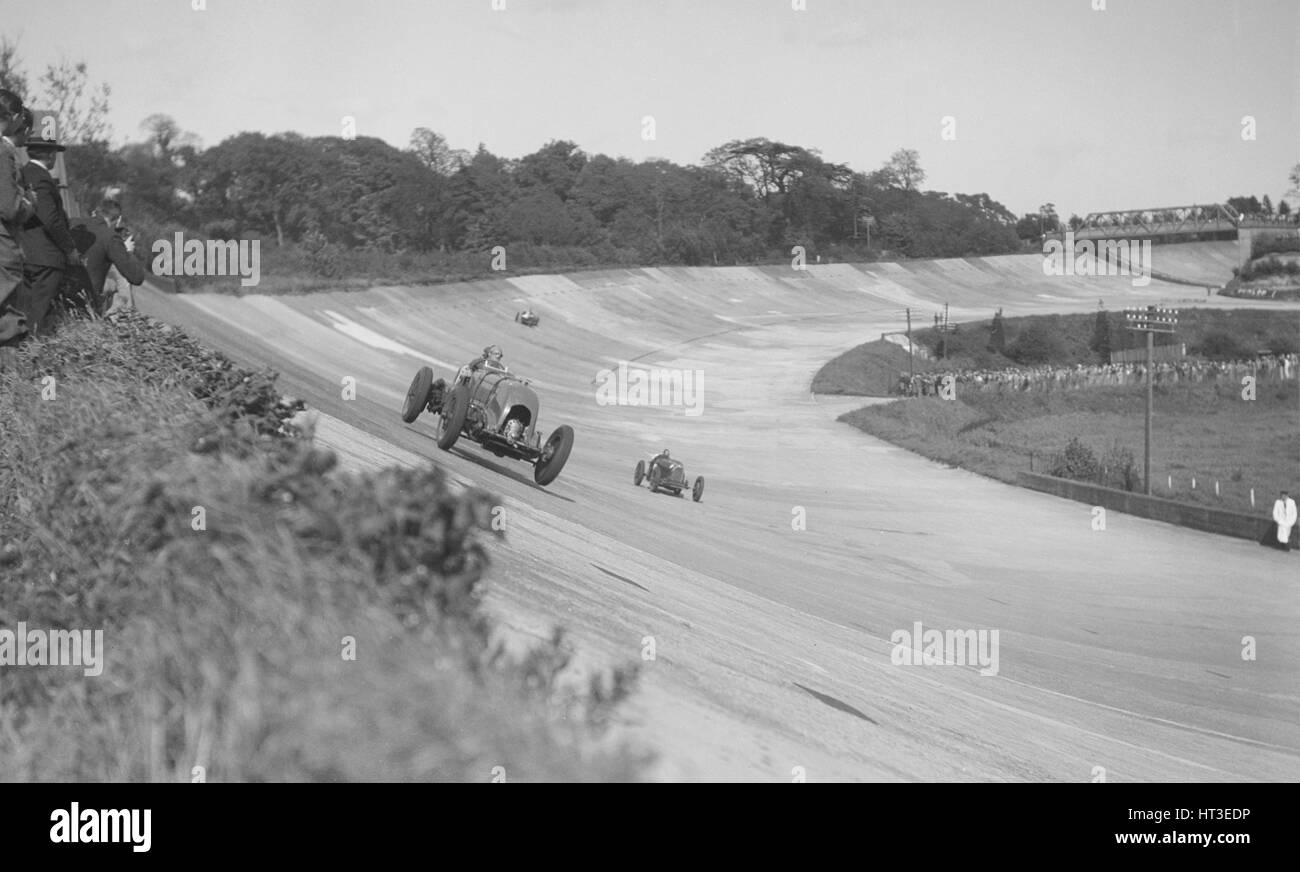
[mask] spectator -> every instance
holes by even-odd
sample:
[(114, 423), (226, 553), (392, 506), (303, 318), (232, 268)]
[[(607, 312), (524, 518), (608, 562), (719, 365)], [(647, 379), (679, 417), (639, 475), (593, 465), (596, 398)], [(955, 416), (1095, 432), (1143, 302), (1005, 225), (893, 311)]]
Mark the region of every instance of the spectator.
[(30, 160), (23, 170), (24, 178), (36, 196), (36, 210), (23, 227), (20, 239), (24, 257), (24, 281), (16, 305), (27, 317), (29, 331), (35, 336), (52, 330), (52, 304), (62, 284), (67, 268), (81, 266), (81, 257), (70, 233), (68, 217), (63, 207), (58, 186), (50, 172), (54, 166), (57, 153), (65, 149), (57, 141), (29, 137), (26, 146)]
[[(1081, 364), (1073, 366), (1041, 366), (1029, 368), (1008, 367), (996, 370), (963, 370), (945, 373), (953, 376), (962, 389), (1001, 393), (1013, 390), (1044, 392), (1056, 389), (1073, 389), (1103, 386), (1141, 386), (1145, 379), (1145, 365), (1137, 363)], [(1157, 363), (1153, 370), (1154, 382), (1161, 384), (1217, 382), (1222, 381), (1239, 384), (1244, 376), (1255, 374), (1261, 382), (1279, 382), (1294, 379), (1300, 366), (1300, 354), (1262, 354), (1251, 360), (1217, 361), (1189, 358), (1173, 362)], [(930, 396), (931, 374), (902, 379), (900, 393), (913, 396)]]
[[(121, 218), (121, 208), (118, 202), (110, 199), (104, 201), (88, 220), (77, 223), (73, 229), (73, 234), (85, 259), (86, 279), (89, 283), (88, 293), (98, 312), (102, 311), (105, 283), (110, 267), (115, 267), (131, 286), (143, 284), (145, 276), (143, 267), (128, 250), (116, 227)], [(121, 287), (114, 289), (117, 294), (121, 293)]]
[(1272, 517), (1273, 523), (1260, 543), (1286, 551), (1290, 551), (1292, 531), (1297, 522), (1297, 510), (1296, 503), (1290, 497), (1288, 491), (1282, 490), (1273, 508)]
[[(110, 265), (103, 289), (103, 301), (106, 315), (118, 311), (135, 309), (133, 286), (115, 265)], [(117, 207), (117, 215), (106, 219), (114, 228), (128, 254), (135, 254), (135, 235), (124, 222), (120, 212), (120, 207)], [(106, 200), (111, 204), (116, 204), (115, 200)]]
[(23, 145), (30, 125), (20, 98), (11, 91), (0, 89), (0, 137), (0, 369), (12, 364), (15, 345), (26, 330), (25, 314), (14, 307), (14, 296), (23, 283), (23, 257), (19, 240), (22, 226), (33, 212), (34, 202), (23, 179), (21, 168), (26, 161), (18, 149)]

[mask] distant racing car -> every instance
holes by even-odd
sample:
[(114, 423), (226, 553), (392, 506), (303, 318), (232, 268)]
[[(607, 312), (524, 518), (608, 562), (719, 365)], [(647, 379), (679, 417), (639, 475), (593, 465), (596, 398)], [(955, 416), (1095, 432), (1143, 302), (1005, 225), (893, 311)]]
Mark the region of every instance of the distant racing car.
[(538, 326), (540, 319), (538, 315), (530, 309), (525, 309), (516, 313), (515, 321), (530, 327), (534, 327)]
[(539, 400), (529, 382), (509, 373), (503, 366), (487, 364), (480, 367), (463, 366), (451, 384), (442, 379), (435, 380), (431, 367), (421, 367), (410, 385), (401, 413), (403, 422), (413, 423), (424, 410), (440, 415), (435, 436), (439, 448), (449, 451), (461, 436), (471, 439), (497, 456), (523, 460), (534, 464), (534, 481), (541, 486), (549, 485), (558, 477), (570, 454), (575, 433), (569, 425), (556, 426), (544, 443), (538, 430)]
[(683, 491), (689, 489), (695, 502), (701, 502), (704, 490), (704, 477), (696, 477), (693, 484), (689, 484), (682, 463), (661, 453), (648, 461), (642, 460), (637, 462), (634, 472), (634, 485), (639, 487), (644, 480), (652, 492), (670, 491), (681, 497)]

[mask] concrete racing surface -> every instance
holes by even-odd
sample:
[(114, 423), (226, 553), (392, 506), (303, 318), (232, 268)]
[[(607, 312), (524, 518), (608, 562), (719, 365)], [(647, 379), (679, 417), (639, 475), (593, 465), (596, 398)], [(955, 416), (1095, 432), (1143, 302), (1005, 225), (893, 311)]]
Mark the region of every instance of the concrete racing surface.
[[(352, 469), (431, 462), (500, 497), (507, 536), (493, 548), (489, 604), (517, 632), (543, 635), (563, 623), (585, 669), (638, 662), (642, 678), (611, 736), (658, 752), (654, 778), (697, 780), (1096, 780), (1102, 766), (1106, 781), (1300, 780), (1299, 562), (1256, 544), (1109, 513), (1105, 531), (1093, 531), (1091, 508), (947, 468), (866, 436), (834, 419), (865, 400), (810, 396), (812, 375), (833, 355), (903, 326), (905, 305), (921, 327), (948, 301), (952, 320), (1070, 311), (1184, 300), (1205, 303), (1197, 289), (1155, 281), (1136, 289), (1128, 277), (1047, 277), (1035, 255), (870, 266), (636, 269), (274, 298), (138, 293), (142, 309), (188, 330), (242, 362), (275, 366), (285, 389), (323, 412), (318, 434)], [(398, 412), (414, 371), (426, 362), (445, 378), (489, 343), (499, 344), (512, 371), (534, 380), (543, 434), (566, 422), (577, 431), (572, 457), (554, 485), (536, 487), (528, 464), (494, 457), (463, 437), (450, 453), (436, 448), (432, 414), (404, 426)], [(595, 381), (620, 363), (703, 373), (702, 408), (599, 405)], [(999, 632), (995, 676), (976, 665), (894, 665), (891, 634), (923, 629)], [(708, 482), (702, 503), (633, 487), (634, 464), (665, 447)], [(1155, 268), (1170, 274), (1179, 262), (1221, 282), (1231, 276), (1223, 247), (1157, 247)], [(542, 317), (532, 330), (512, 319), (527, 304)], [(1243, 659), (1243, 637), (1253, 637), (1259, 659)], [(347, 378), (355, 379), (355, 400), (341, 398)], [(1246, 307), (1258, 302), (1214, 299), (1213, 305)]]

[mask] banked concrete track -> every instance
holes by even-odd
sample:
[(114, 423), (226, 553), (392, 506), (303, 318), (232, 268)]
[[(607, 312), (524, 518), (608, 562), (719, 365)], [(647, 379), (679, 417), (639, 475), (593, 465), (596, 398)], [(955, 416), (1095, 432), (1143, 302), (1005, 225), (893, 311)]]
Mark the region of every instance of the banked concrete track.
[[(1180, 299), (1189, 289), (1156, 281), (1139, 290), (1126, 278), (1045, 277), (1037, 257), (1012, 256), (899, 265), (627, 270), (290, 297), (141, 294), (143, 308), (243, 360), (280, 369), (286, 387), (328, 415), (320, 435), (354, 466), (435, 462), (460, 479), (500, 495), (508, 535), (495, 553), (489, 602), (517, 631), (540, 634), (563, 622), (590, 667), (639, 661), (643, 680), (613, 736), (660, 752), (651, 774), (666, 779), (789, 780), (801, 771), (808, 780), (1094, 780), (1103, 767), (1107, 781), (1300, 779), (1299, 587), (1295, 559), (1257, 545), (1110, 513), (1105, 532), (1093, 531), (1089, 507), (1012, 487), (921, 459), (834, 421), (862, 401), (809, 395), (812, 374), (834, 354), (903, 325), (903, 307), (913, 306), (922, 324), (947, 300), (954, 318), (1080, 310)], [(550, 489), (536, 488), (528, 465), (493, 458), (464, 440), (449, 454), (435, 448), (430, 417), (403, 426), (397, 412), (414, 370), (426, 361), (445, 374), (489, 343), (501, 344), (513, 370), (531, 377), (542, 398), (542, 429), (570, 422), (578, 435), (569, 466)], [(668, 408), (597, 405), (593, 379), (622, 360), (705, 373), (703, 414)], [(919, 622), (927, 629), (999, 630), (998, 675), (985, 677), (974, 667), (893, 665), (890, 636)], [(709, 483), (701, 504), (632, 487), (633, 463), (667, 445)], [(514, 324), (513, 313), (527, 302), (542, 315), (537, 330)], [(1258, 659), (1242, 660), (1244, 636), (1255, 638)], [(341, 400), (343, 378), (356, 378), (356, 399)], [(643, 661), (651, 636), (656, 659)]]

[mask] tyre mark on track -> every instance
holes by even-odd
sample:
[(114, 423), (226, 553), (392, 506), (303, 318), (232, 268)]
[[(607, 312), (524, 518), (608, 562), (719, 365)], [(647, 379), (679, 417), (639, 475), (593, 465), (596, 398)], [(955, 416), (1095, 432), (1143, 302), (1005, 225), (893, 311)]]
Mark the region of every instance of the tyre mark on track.
[(649, 589), (632, 580), (592, 563), (592, 566), (602, 572), (614, 578), (638, 588), (646, 592), (650, 592)]
[(832, 696), (816, 691), (794, 681), (794, 686), (804, 691), (826, 705), (830, 707), (854, 716), (875, 725), (879, 725), (877, 721), (859, 710)]

